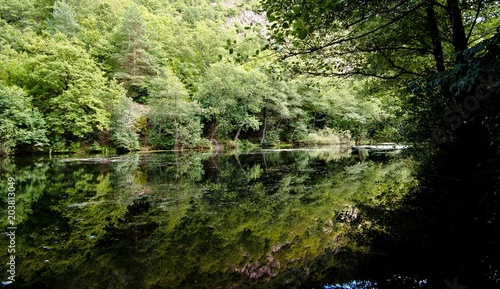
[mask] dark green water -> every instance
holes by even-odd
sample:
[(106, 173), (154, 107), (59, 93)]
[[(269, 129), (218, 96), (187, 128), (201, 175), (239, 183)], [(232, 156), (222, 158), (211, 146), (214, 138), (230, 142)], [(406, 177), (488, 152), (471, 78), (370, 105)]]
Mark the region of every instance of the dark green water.
[[(127, 155), (116, 157), (12, 159), (0, 160), (2, 229), (7, 227), (7, 177), (15, 177), (16, 201), (16, 276), (9, 288), (447, 288), (444, 279), (449, 276), (449, 281), (461, 273), (454, 267), (435, 267), (420, 260), (420, 256), (431, 256), (422, 245), (432, 233), (422, 231), (414, 221), (416, 212), (409, 211), (404, 203), (419, 186), (414, 174), (415, 162), (408, 158), (396, 156), (361, 157), (342, 150), (295, 150), (215, 155), (192, 152), (177, 155), (169, 153)], [(2, 237), (0, 260), (5, 264), (9, 261), (8, 246), (9, 238), (5, 233)], [(0, 278), (8, 281), (8, 265), (4, 265)]]

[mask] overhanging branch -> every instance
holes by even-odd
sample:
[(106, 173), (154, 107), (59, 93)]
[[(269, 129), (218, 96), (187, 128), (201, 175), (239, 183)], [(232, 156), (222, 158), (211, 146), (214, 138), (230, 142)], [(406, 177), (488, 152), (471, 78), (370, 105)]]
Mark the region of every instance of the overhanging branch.
[(371, 30), (356, 36), (340, 39), (318, 46), (308, 49), (302, 51), (294, 52), (290, 52), (289, 54), (282, 56), (282, 59), (290, 58), (291, 57), (300, 55), (309, 54), (319, 51), (332, 46), (344, 43), (363, 38), (372, 34), (393, 24), (399, 21), (417, 10), (426, 4), (426, 1), (424, 1), (409, 10), (394, 18), (390, 21)]

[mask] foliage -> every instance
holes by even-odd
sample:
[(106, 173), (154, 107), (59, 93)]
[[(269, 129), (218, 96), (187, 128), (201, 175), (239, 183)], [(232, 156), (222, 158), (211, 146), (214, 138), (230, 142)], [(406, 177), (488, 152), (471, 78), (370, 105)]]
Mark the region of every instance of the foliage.
[(260, 123), (255, 114), (259, 113), (262, 107), (263, 97), (265, 87), (263, 85), (264, 74), (256, 70), (249, 71), (242, 67), (226, 65), (221, 64), (212, 65), (197, 85), (197, 91), (195, 98), (200, 103), (204, 110), (204, 116), (205, 121), (212, 121), (216, 123), (216, 130), (220, 135), (225, 136), (232, 132), (236, 131), (234, 141), (237, 141), (240, 132), (251, 128), (255, 130), (259, 128)]
[(147, 95), (147, 76), (155, 75), (155, 67), (154, 60), (148, 51), (149, 47), (145, 26), (140, 8), (136, 3), (128, 8), (125, 14), (123, 23), (118, 35), (119, 40), (117, 45), (119, 49), (116, 56), (118, 68), (115, 76), (119, 81), (125, 85), (129, 97), (136, 99), (143, 104)]
[(9, 154), (13, 149), (30, 146), (40, 149), (48, 144), (48, 140), (46, 136), (47, 131), (42, 116), (37, 110), (33, 108), (32, 100), (25, 91), (18, 87), (14, 86), (7, 86), (0, 80), (0, 155)]
[(49, 138), (52, 144), (60, 143), (64, 144), (81, 140), (96, 131), (107, 129), (109, 114), (105, 101), (112, 102), (121, 95), (121, 90), (103, 76), (92, 58), (86, 53), (84, 49), (75, 44), (62, 34), (57, 34), (51, 38), (36, 35), (29, 31), (25, 31), (21, 45), (26, 52), (17, 54), (17, 58), (12, 59), (10, 65), (6, 67), (6, 83), (19, 86), (26, 90), (33, 99), (33, 104), (43, 116), (47, 125)]
[(111, 140), (114, 142), (115, 147), (127, 151), (131, 151), (139, 149), (139, 140), (137, 135), (133, 127), (135, 121), (136, 115), (133, 111), (133, 103), (131, 99), (127, 97), (124, 97), (116, 103), (116, 104), (113, 108), (110, 119), (109, 127), (110, 135)]
[(155, 100), (149, 119), (152, 125), (149, 137), (153, 148), (158, 149), (181, 149), (188, 148), (207, 147), (201, 141), (201, 136), (202, 126), (200, 122), (198, 114), (200, 110), (196, 103), (179, 100), (175, 101), (165, 99)]
[[(459, 62), (453, 69), (418, 79), (411, 84), (408, 89), (412, 92), (412, 96), (408, 98), (407, 103), (408, 111), (415, 126), (408, 127), (408, 135), (422, 141), (428, 141), (429, 145), (450, 149), (454, 146), (462, 147), (487, 146), (481, 149), (481, 153), (486, 153), (491, 149), (491, 158), (498, 149), (498, 126), (495, 120), (498, 116), (499, 106), (497, 98), (499, 85), (498, 74), (499, 60), (498, 56), (500, 35), (498, 34), (464, 51), (457, 56)], [(434, 87), (450, 87), (451, 99), (444, 99)], [(423, 111), (420, 106), (429, 107), (429, 110)]]
[[(265, 39), (269, 30), (267, 17), (258, 11), (259, 5), (257, 1), (241, 3), (220, 1), (148, 0), (141, 1), (95, 0), (77, 1), (73, 0), (37, 1), (0, 1), (0, 79), (9, 87), (16, 86), (24, 90), (46, 126), (50, 149), (54, 151), (74, 151), (77, 147), (85, 148), (96, 142), (106, 146), (108, 132), (116, 147), (126, 151), (138, 149), (137, 138), (140, 146), (162, 148), (207, 147), (209, 143), (226, 142), (237, 145), (239, 138), (263, 146), (276, 145), (283, 141), (296, 142), (305, 138), (310, 133), (327, 126), (337, 130), (350, 130), (354, 138), (394, 138), (400, 119), (395, 117), (398, 105), (383, 87), (367, 90), (368, 84), (360, 79), (350, 79), (343, 88), (333, 91), (328, 78), (305, 76), (294, 79), (287, 69), (294, 66), (288, 62), (278, 62), (279, 56), (263, 49), (269, 42)], [(477, 25), (488, 33), (487, 25)], [(277, 48), (282, 43), (276, 42), (271, 46)], [(134, 103), (124, 99), (125, 93)], [(129, 112), (133, 106), (133, 122)]]
[(301, 142), (317, 145), (343, 145), (350, 144), (351, 136), (349, 131), (340, 132), (336, 132), (330, 128), (326, 127), (316, 132), (310, 132), (306, 139)]
[(68, 36), (75, 36), (79, 29), (79, 26), (76, 20), (76, 14), (70, 5), (64, 0), (57, 0), (54, 4), (52, 15), (53, 19), (52, 18), (53, 23), (52, 24), (56, 30), (65, 34)]
[(149, 117), (151, 128), (149, 135), (152, 146), (157, 149), (176, 149), (192, 148), (201, 145), (201, 134), (202, 126), (199, 119), (200, 109), (196, 102), (190, 102), (187, 98), (188, 94), (183, 85), (171, 72), (165, 71), (161, 76), (153, 80), (152, 87), (151, 99), (150, 103), (152, 107)]
[(12, 1), (2, 0), (0, 3), (0, 18), (4, 19), (8, 23), (18, 28), (22, 28), (31, 27), (37, 30), (41, 29), (43, 26), (43, 21), (50, 18), (54, 1), (50, 0), (16, 0)]
[[(495, 16), (499, 7), (496, 1), (405, 1), (400, 2), (372, 1), (344, 1), (338, 0), (316, 1), (296, 1), (262, 0), (263, 7), (271, 24), (271, 48), (277, 51), (295, 71), (324, 75), (348, 75), (357, 74), (387, 78), (413, 78), (433, 70), (442, 71), (447, 64), (453, 63), (454, 53), (467, 48), (468, 43), (476, 43), (479, 37), (487, 37), (493, 34), (495, 28), (499, 23)], [(442, 37), (452, 31), (450, 37)]]
[(387, 141), (383, 134), (384, 130), (392, 130), (394, 132), (389, 134), (389, 138), (395, 138), (395, 132), (398, 128), (397, 124), (403, 119), (397, 115), (400, 114), (400, 101), (396, 93), (378, 89), (380, 82), (372, 80), (360, 79), (351, 79), (336, 84), (317, 100), (317, 113), (323, 116), (323, 122), (328, 126), (336, 128), (340, 130), (348, 130), (356, 140), (367, 139), (381, 141)]

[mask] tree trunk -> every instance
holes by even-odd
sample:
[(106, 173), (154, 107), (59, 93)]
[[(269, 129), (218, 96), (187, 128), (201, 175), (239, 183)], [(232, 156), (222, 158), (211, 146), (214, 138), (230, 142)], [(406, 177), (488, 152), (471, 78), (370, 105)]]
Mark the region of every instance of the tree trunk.
[(460, 52), (464, 50), (468, 47), (467, 37), (465, 31), (463, 23), (462, 16), (459, 5), (459, 0), (447, 0), (448, 13), (451, 24), (454, 48), (456, 53)]
[(176, 150), (174, 153), (175, 154), (176, 168), (175, 180), (177, 180), (179, 176), (179, 168), (178, 153)]
[(443, 72), (445, 69), (443, 51), (442, 43), (441, 42), (440, 35), (436, 18), (434, 8), (434, 2), (429, 3), (425, 9), (427, 18), (428, 28), (431, 36), (433, 48), (433, 53), (436, 64), (436, 68), (437, 72)]
[(238, 129), (238, 130), (235, 136), (234, 140), (235, 144), (238, 140), (240, 133), (242, 129), (242, 127), (241, 125)]
[(235, 152), (234, 156), (240, 170), (240, 171), (244, 171), (243, 167), (242, 166), (237, 152), (236, 154)]
[(265, 140), (265, 139), (267, 132), (267, 121), (268, 115), (267, 108), (265, 108), (264, 111), (264, 122), (262, 136), (260, 144), (261, 148), (262, 147)]
[(177, 111), (178, 111), (177, 106), (177, 102), (178, 98), (176, 94), (175, 99), (175, 107), (174, 105), (175, 111), (174, 117), (175, 133), (175, 137), (174, 150), (178, 150), (179, 142), (178, 130)]

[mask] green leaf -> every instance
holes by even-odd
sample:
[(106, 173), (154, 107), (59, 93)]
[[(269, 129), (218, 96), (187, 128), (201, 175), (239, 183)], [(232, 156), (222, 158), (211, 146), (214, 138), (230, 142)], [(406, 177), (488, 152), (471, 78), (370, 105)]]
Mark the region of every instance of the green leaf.
[(294, 29), (298, 29), (303, 27), (303, 23), (300, 19), (296, 21), (293, 23), (293, 25)]
[(302, 40), (306, 38), (308, 34), (306, 30), (304, 29), (298, 29), (296, 30), (297, 36), (298, 38), (302, 39)]
[(267, 13), (267, 18), (269, 22), (273, 22), (277, 19), (276, 18), (269, 10)]

